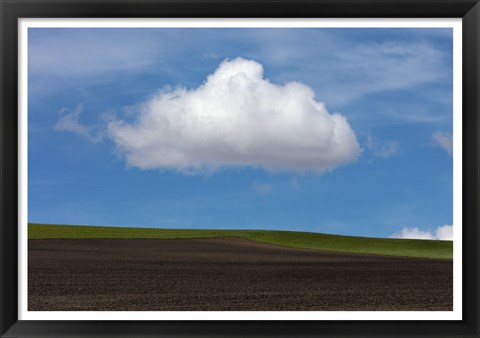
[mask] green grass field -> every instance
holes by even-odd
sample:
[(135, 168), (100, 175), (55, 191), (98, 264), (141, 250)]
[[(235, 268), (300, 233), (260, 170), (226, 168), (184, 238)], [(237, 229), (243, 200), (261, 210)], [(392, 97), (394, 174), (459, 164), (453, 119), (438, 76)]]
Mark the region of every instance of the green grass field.
[(28, 233), (29, 239), (80, 238), (127, 238), (162, 239), (232, 237), (241, 238), (290, 247), (356, 253), (396, 256), (453, 259), (453, 241), (416, 240), (375, 238), (344, 236), (302, 232), (259, 230), (216, 230), (141, 228), (90, 226), (56, 225), (40, 224), (29, 224)]

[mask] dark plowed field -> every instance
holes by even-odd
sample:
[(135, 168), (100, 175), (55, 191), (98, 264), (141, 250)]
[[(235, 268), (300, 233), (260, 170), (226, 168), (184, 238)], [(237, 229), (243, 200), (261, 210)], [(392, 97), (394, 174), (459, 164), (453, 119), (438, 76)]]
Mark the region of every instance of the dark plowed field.
[(177, 239), (173, 240), (113, 239), (50, 239), (29, 241), (28, 309), (43, 311), (87, 310), (99, 311), (104, 310), (157, 311), (180, 310), (235, 310), (239, 311), (262, 310), (314, 310), (318, 311), (353, 310), (452, 310), (452, 261), (402, 258), (323, 252), (288, 248), (240, 239)]

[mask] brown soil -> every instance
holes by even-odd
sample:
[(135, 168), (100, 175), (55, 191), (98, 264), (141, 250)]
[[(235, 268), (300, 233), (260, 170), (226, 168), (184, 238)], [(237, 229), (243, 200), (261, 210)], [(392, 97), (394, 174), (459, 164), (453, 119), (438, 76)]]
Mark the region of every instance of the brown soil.
[(452, 310), (452, 261), (444, 260), (415, 259), (325, 252), (289, 248), (240, 239), (177, 239), (173, 240), (143, 239), (57, 239), (29, 241), (28, 309), (32, 311), (113, 311), (118, 310), (141, 311), (201, 310), (236, 311), (314, 310), (318, 311), (383, 310)]

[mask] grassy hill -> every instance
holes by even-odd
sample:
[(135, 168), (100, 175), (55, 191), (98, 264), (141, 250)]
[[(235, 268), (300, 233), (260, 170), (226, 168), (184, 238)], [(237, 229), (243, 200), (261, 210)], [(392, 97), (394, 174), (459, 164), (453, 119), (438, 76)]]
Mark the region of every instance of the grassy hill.
[(290, 247), (356, 253), (413, 257), (436, 258), (453, 259), (453, 241), (416, 240), (402, 239), (391, 239), (345, 236), (303, 232), (262, 230), (217, 230), (138, 228), (91, 226), (84, 226), (37, 224), (29, 224), (28, 233), (29, 239), (81, 238), (106, 238), (131, 239), (135, 238), (154, 239), (198, 238), (233, 237), (241, 238)]

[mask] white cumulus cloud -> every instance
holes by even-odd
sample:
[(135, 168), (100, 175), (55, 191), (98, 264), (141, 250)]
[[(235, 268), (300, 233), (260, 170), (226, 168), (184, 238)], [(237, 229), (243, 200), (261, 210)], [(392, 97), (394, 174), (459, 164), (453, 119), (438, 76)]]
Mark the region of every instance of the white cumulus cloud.
[(170, 169), (188, 172), (212, 170), (225, 166), (243, 166), (256, 167), (274, 171), (307, 171), (320, 173), (356, 159), (361, 151), (354, 132), (344, 116), (337, 113), (331, 114), (327, 111), (324, 104), (315, 100), (313, 90), (300, 82), (289, 82), (283, 85), (277, 85), (264, 78), (262, 65), (252, 60), (238, 59), (226, 60), (196, 89), (177, 88), (164, 90), (141, 104), (135, 122), (131, 123), (120, 120), (111, 121), (108, 126), (108, 132), (129, 165), (145, 169)]
[(421, 230), (417, 227), (406, 227), (389, 237), (394, 238), (415, 239), (436, 240), (453, 240), (453, 225), (444, 225), (435, 229), (433, 232), (429, 230), (425, 231)]
[(453, 226), (451, 225), (445, 225), (438, 227), (435, 231), (436, 239), (443, 240), (453, 240)]

